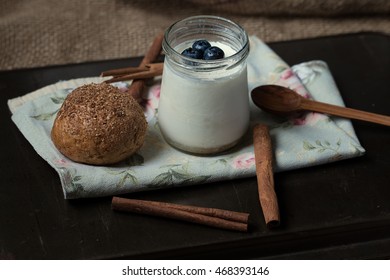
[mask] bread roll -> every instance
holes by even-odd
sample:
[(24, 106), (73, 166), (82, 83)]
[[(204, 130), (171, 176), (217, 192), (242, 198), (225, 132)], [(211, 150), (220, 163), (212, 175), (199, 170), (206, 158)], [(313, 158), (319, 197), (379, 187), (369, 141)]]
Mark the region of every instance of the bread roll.
[(99, 84), (88, 84), (77, 88), (68, 95), (58, 113), (55, 120), (51, 133), (51, 137), (54, 144), (61, 153), (76, 162), (98, 165), (104, 165), (116, 163), (130, 156), (138, 150), (143, 145), (147, 129), (147, 123), (141, 106), (132, 97), (113, 86), (105, 83)]

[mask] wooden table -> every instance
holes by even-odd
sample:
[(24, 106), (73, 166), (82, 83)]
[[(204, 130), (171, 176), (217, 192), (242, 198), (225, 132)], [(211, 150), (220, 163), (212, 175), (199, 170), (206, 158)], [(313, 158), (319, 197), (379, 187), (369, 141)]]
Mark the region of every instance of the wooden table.
[[(367, 151), (363, 157), (340, 161), (335, 163), (275, 174), (275, 178), (282, 219), (280, 228), (270, 231), (265, 227), (257, 196), (256, 178), (243, 179), (196, 186), (132, 194), (130, 197), (229, 209), (251, 213), (249, 233), (234, 232), (160, 218), (114, 212), (110, 208), (111, 197), (94, 199), (64, 200), (59, 178), (53, 169), (36, 153), (11, 120), (6, 101), (61, 80), (98, 75), (103, 70), (139, 64), (140, 58), (118, 60), (0, 72), (1, 124), (0, 167), (0, 258), (23, 259), (101, 259), (122, 258), (241, 259), (256, 258), (279, 259), (321, 259), (388, 258), (390, 254), (390, 128), (357, 121), (353, 122), (358, 137)], [(390, 37), (382, 34), (363, 33), (348, 35), (272, 43), (271, 47), (290, 64), (321, 58), (328, 63), (347, 106), (390, 116)]]

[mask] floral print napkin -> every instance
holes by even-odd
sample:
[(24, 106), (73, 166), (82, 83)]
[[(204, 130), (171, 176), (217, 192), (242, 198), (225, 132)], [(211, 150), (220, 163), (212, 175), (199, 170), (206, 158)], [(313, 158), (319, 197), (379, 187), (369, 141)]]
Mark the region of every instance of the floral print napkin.
[[(157, 119), (160, 90), (160, 80), (156, 78), (144, 93), (144, 106), (148, 124), (148, 130), (145, 143), (137, 153), (123, 162), (113, 165), (100, 167), (76, 163), (70, 160), (57, 151), (50, 138), (51, 129), (55, 116), (67, 94), (80, 85), (93, 82), (97, 83), (104, 80), (97, 77), (59, 82), (18, 98), (9, 100), (8, 105), (13, 114), (12, 119), (40, 156), (45, 160), (58, 172), (63, 190), (65, 199), (118, 195), (132, 192), (215, 182), (215, 181), (256, 176), (251, 128), (240, 144), (226, 153), (212, 156), (197, 156), (184, 153), (173, 148), (165, 142), (159, 130)], [(317, 113), (309, 113), (302, 117), (288, 121), (283, 121), (263, 112), (251, 102), (251, 125), (261, 122), (269, 125), (275, 156), (275, 172), (317, 165), (362, 155), (364, 151), (357, 138), (349, 120), (328, 117)], [(248, 74), (249, 90), (263, 84), (277, 84), (289, 87), (305, 97), (339, 105), (344, 105), (326, 63), (321, 61), (312, 61), (290, 67), (258, 38), (250, 37), (251, 49), (248, 59)], [(114, 85), (125, 91), (130, 84), (121, 82)]]

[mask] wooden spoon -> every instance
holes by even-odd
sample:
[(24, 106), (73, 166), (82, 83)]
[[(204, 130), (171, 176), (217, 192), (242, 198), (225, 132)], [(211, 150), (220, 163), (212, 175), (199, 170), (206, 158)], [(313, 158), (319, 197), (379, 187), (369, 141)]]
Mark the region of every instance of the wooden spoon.
[(265, 111), (283, 116), (295, 114), (304, 111), (311, 111), (323, 113), (336, 116), (354, 119), (390, 126), (390, 116), (381, 115), (358, 110), (315, 101), (304, 98), (289, 88), (275, 85), (266, 85), (260, 86), (252, 90), (251, 95), (253, 102), (259, 107)]

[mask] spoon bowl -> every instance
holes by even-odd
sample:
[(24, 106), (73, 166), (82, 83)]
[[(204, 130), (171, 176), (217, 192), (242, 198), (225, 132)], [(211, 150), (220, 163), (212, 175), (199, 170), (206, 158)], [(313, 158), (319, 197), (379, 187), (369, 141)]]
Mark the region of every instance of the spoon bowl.
[(263, 86), (259, 86), (252, 90), (251, 97), (255, 105), (266, 111), (277, 115), (288, 116), (292, 116), (304, 111), (311, 111), (348, 118), (371, 122), (384, 125), (390, 126), (390, 117), (388, 116), (371, 113), (354, 109), (342, 107), (330, 104), (319, 102), (305, 98), (288, 88), (276, 85), (265, 85)]
[(302, 111), (301, 106), (302, 101), (299, 95), (293, 91), (287, 88), (281, 86), (273, 85), (267, 85), (258, 87), (252, 90), (251, 97), (256, 106), (257, 106), (263, 110), (274, 114), (287, 117), (295, 114)]

